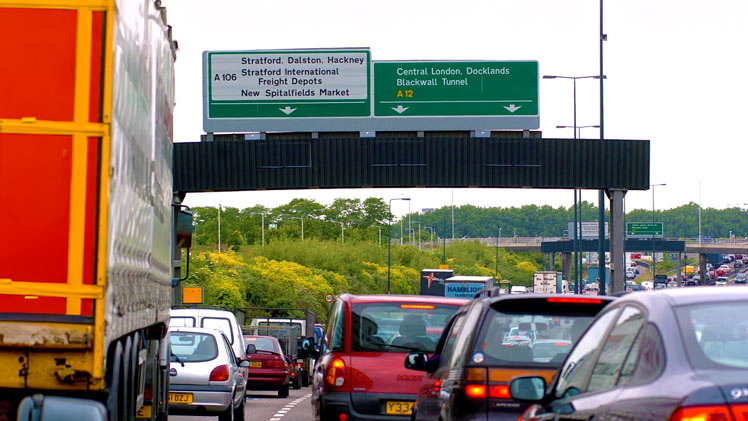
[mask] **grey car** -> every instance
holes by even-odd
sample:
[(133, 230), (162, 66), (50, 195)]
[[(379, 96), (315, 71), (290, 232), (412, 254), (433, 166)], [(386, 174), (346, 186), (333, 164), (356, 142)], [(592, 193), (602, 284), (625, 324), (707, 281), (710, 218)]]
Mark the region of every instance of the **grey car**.
[(238, 362), (233, 352), (229, 341), (221, 331), (205, 328), (180, 327), (170, 329), (169, 336), (171, 343), (170, 384), (169, 391), (169, 414), (214, 416), (218, 415), (219, 420), (244, 420), (245, 383), (240, 373), (240, 367), (248, 367), (249, 361)]
[(689, 288), (667, 289), (645, 294), (627, 294), (601, 312), (569, 354), (548, 388), (542, 376), (515, 377), (510, 383), (510, 394), (514, 399), (534, 403), (523, 415), (523, 420), (614, 420), (618, 421), (659, 420), (748, 420), (748, 289), (743, 287), (724, 287), (720, 288)]

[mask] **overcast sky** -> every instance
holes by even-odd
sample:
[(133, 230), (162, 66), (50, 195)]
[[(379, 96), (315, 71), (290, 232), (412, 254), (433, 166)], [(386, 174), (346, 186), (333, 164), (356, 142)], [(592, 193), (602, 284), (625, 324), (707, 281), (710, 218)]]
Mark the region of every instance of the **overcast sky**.
[[(369, 2), (352, 1), (164, 0), (179, 49), (176, 68), (175, 142), (198, 141), (202, 130), (202, 51), (358, 47), (370, 47), (373, 60), (538, 60), (541, 75), (585, 76), (599, 74), (599, 0), (396, 1), (380, 0)], [(604, 24), (608, 39), (604, 46), (605, 98), (605, 137), (612, 139), (651, 139), (651, 182), (668, 184), (656, 189), (656, 208), (661, 209), (699, 201), (700, 182), (702, 206), (722, 208), (748, 203), (747, 130), (740, 128), (748, 119), (748, 0), (609, 0), (605, 2)], [(412, 197), (412, 211), (452, 204), (451, 189), (360, 189), (215, 193), (188, 194), (184, 203), (190, 206), (226, 205), (242, 208), (261, 204), (271, 208), (301, 197), (328, 204), (337, 197)], [(454, 189), (454, 205), (501, 206), (543, 205), (570, 206), (573, 202), (572, 190)], [(544, 137), (574, 137), (570, 129), (556, 129), (556, 125), (573, 125), (572, 81), (555, 79), (539, 81), (540, 127)], [(577, 82), (577, 125), (599, 125), (599, 81), (581, 80)], [(652, 207), (652, 191), (637, 191), (627, 194), (626, 210)], [(405, 202), (393, 202), (393, 214), (402, 214), (408, 210)], [(597, 203), (597, 191), (585, 191), (582, 199)], [(597, 129), (582, 129), (582, 137), (599, 138)]]

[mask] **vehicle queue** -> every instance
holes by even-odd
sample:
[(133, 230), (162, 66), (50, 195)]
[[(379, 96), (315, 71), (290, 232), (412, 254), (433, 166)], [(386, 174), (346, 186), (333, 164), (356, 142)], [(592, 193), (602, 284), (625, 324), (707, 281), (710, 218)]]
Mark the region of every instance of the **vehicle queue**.
[[(471, 300), (431, 296), (361, 295), (342, 294), (333, 300), (321, 343), (306, 337), (301, 349), (316, 360), (311, 379), (311, 410), (315, 421), (393, 420), (517, 420), (583, 419), (744, 420), (748, 412), (748, 289), (738, 287), (668, 288), (645, 293), (636, 292), (617, 297), (564, 294), (501, 294), (499, 288), (481, 291)], [(230, 311), (186, 309), (173, 310), (170, 337), (172, 341), (170, 413), (191, 414), (218, 414), (220, 420), (243, 419), (244, 399), (235, 399), (250, 390), (276, 390), (280, 399), (288, 396), (288, 387), (298, 388), (293, 360), (284, 354), (276, 338), (244, 335)], [(232, 338), (243, 352), (235, 353)], [(207, 326), (220, 330), (210, 335)]]

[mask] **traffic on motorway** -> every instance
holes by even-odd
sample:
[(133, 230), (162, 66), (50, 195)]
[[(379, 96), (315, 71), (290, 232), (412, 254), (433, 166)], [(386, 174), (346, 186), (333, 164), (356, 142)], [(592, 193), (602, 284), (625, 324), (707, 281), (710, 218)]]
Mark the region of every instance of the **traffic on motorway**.
[[(289, 400), (289, 388), (302, 388), (295, 359), (307, 357), (314, 359), (309, 381), (312, 418), (316, 421), (392, 420), (398, 421), (610, 419), (623, 420), (744, 420), (748, 415), (748, 289), (740, 286), (685, 288), (668, 287), (667, 283), (657, 290), (625, 293), (617, 297), (581, 295), (570, 293), (507, 293), (503, 287), (486, 288), (471, 298), (450, 298), (442, 296), (357, 295), (343, 294), (334, 298), (322, 335), (302, 338), (295, 355), (288, 355), (283, 336), (235, 335), (243, 329), (232, 312), (224, 310), (172, 309), (169, 414), (218, 415), (219, 420), (251, 418), (253, 407), (235, 396), (259, 390), (277, 391), (277, 399)], [(745, 273), (735, 272), (734, 257), (729, 268), (732, 283), (745, 282)], [(230, 338), (240, 341), (243, 355), (234, 354)]]

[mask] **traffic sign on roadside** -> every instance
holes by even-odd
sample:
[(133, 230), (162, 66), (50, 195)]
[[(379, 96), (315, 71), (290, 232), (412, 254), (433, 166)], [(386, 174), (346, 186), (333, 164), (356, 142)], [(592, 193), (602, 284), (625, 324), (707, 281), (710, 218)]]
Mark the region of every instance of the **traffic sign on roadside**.
[(636, 238), (663, 238), (663, 222), (628, 222), (626, 225), (626, 236)]
[(420, 116), (496, 116), (506, 117), (538, 116), (538, 63), (534, 61), (482, 61), (478, 62), (448, 61), (416, 61), (398, 62), (376, 61), (374, 65), (374, 113), (376, 117), (387, 116), (409, 117)]
[(325, 297), (325, 301), (329, 303), (331, 303), (332, 302), (334, 298), (333, 295), (329, 294), (328, 293)]

